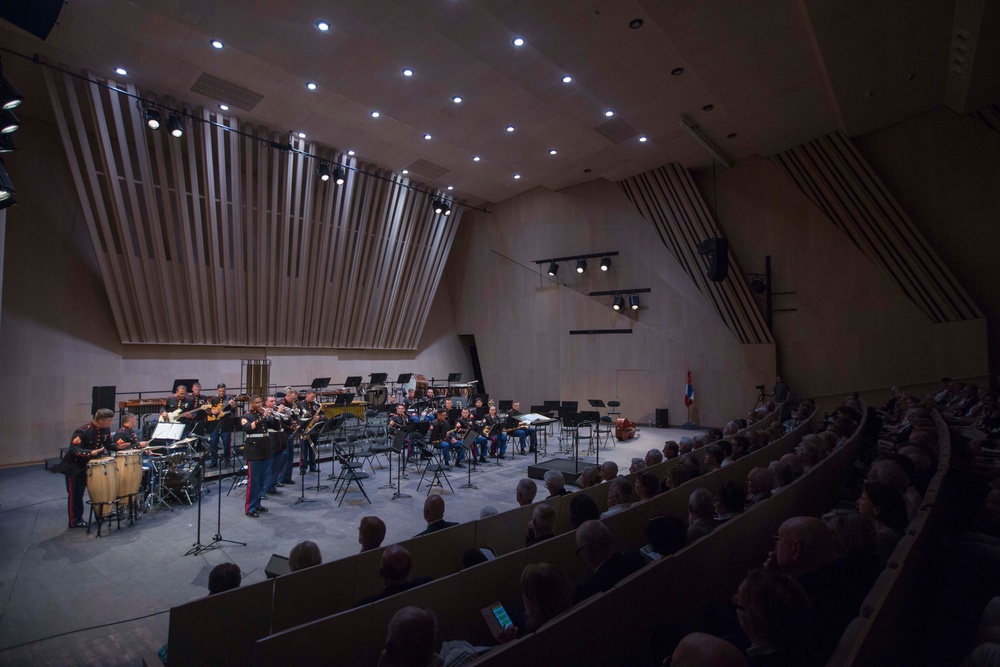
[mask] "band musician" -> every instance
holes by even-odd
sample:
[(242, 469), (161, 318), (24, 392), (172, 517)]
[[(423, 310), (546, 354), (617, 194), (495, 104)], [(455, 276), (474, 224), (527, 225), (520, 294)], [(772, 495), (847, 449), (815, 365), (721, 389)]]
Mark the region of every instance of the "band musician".
[(499, 447), (499, 457), (504, 458), (506, 454), (508, 435), (502, 431), (505, 420), (498, 415), (496, 406), (491, 405), (488, 412), (483, 420), (483, 424), (484, 430), (489, 428), (488, 437), (490, 444), (490, 456), (497, 456), (497, 450)]
[(187, 416), (180, 416), (189, 411), (194, 407), (187, 395), (187, 387), (184, 385), (178, 385), (175, 390), (174, 394), (166, 399), (166, 404), (160, 414), (160, 421), (167, 422), (175, 421), (188, 422)]
[(240, 424), (245, 434), (244, 453), (247, 463), (247, 484), (245, 508), (246, 515), (255, 518), (260, 516), (260, 512), (268, 512), (267, 508), (261, 505), (268, 460), (268, 430), (271, 420), (270, 411), (264, 410), (262, 397), (255, 395), (250, 398), (249, 411), (241, 417)]
[[(535, 452), (537, 449), (537, 434), (535, 428), (524, 424), (518, 424), (518, 427), (513, 430), (512, 435), (518, 438), (520, 453), (525, 455), (526, 439), (530, 440), (530, 452)], [(511, 408), (508, 412), (508, 417), (516, 418), (523, 414), (520, 410), (520, 402), (514, 401)]]
[(235, 417), (235, 412), (237, 405), (235, 400), (227, 395), (227, 385), (220, 382), (217, 386), (217, 395), (209, 399), (210, 408), (208, 412), (207, 419), (215, 425), (210, 434), (210, 443), (211, 455), (209, 467), (217, 467), (219, 460), (219, 443), (222, 442), (224, 453), (224, 458), (227, 464), (232, 463), (232, 450), (231, 446), (233, 425), (232, 421)]
[[(456, 438), (464, 442), (465, 437), (471, 428), (476, 428), (480, 425), (473, 418), (468, 408), (462, 408), (460, 416), (456, 421), (454, 425)], [(480, 435), (473, 441), (471, 450), (473, 461), (488, 462), (485, 456), (487, 439)]]
[(299, 466), (301, 475), (307, 471), (312, 472), (318, 472), (316, 453), (309, 438), (305, 437), (305, 430), (311, 425), (310, 433), (317, 433), (324, 420), (321, 403), (316, 400), (316, 393), (314, 389), (310, 389), (305, 392), (305, 398), (298, 403), (298, 407), (300, 430), (298, 436), (300, 447)]
[(460, 446), (451, 425), (447, 419), (447, 411), (443, 408), (436, 411), (436, 419), (431, 425), (428, 433), (428, 437), (432, 445), (440, 446), (443, 465), (450, 467), (451, 463), (450, 451), (452, 447), (457, 447), (455, 467), (464, 468), (463, 461), (465, 457), (464, 448)]
[(120, 429), (112, 436), (113, 448), (117, 451), (132, 449), (139, 449), (147, 447), (149, 441), (140, 441), (135, 431), (137, 424), (137, 416), (126, 411), (122, 416), (122, 424)]
[(84, 519), (83, 496), (87, 483), (87, 463), (93, 459), (108, 455), (113, 455), (114, 447), (111, 439), (110, 426), (115, 414), (111, 409), (100, 409), (94, 415), (92, 420), (74, 431), (69, 448), (56, 470), (66, 476), (68, 522), (69, 528), (85, 528), (89, 525)]
[(209, 399), (201, 393), (201, 386), (199, 382), (192, 383), (191, 391), (187, 396), (191, 411), (190, 418), (196, 425), (192, 432), (197, 435), (204, 435), (207, 421), (209, 403)]

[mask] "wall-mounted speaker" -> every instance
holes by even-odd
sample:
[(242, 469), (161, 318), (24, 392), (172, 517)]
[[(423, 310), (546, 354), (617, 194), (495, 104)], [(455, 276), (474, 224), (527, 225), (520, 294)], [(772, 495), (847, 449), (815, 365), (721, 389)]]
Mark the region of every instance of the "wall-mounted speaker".
[(116, 386), (92, 386), (92, 400), (91, 417), (100, 409), (108, 409), (116, 411), (115, 399), (116, 395)]
[(728, 242), (722, 238), (710, 238), (698, 244), (697, 247), (699, 254), (708, 258), (708, 269), (706, 274), (708, 279), (712, 281), (719, 282), (724, 281), (728, 274)]

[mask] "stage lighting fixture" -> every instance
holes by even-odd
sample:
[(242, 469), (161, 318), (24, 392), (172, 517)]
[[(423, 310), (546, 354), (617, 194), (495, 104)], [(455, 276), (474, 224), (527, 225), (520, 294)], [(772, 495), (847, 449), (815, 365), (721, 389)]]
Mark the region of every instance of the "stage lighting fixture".
[(606, 256), (601, 259), (600, 266), (601, 270), (605, 272), (609, 270), (611, 263), (611, 258), (608, 256)]
[(559, 265), (555, 262), (550, 262), (547, 272), (549, 276), (553, 276), (553, 277), (557, 275), (559, 269)]
[(587, 267), (587, 263), (586, 259), (577, 259), (576, 269), (577, 273), (581, 274), (585, 272)]
[(167, 126), (172, 136), (176, 138), (182, 137), (184, 133), (184, 128), (182, 119), (176, 114), (171, 114), (168, 119)]
[(16, 191), (10, 178), (5, 168), (2, 160), (0, 160), (0, 209), (4, 209), (16, 203)]
[(448, 217), (451, 213), (451, 208), (450, 204), (447, 200), (443, 199), (435, 199), (433, 202), (434, 211), (438, 214), (442, 214)]
[(623, 296), (620, 294), (618, 294), (614, 297), (613, 308), (616, 311), (620, 311), (623, 306), (625, 301)]
[(18, 130), (20, 126), (20, 122), (12, 111), (6, 109), (1, 111), (0, 112), (0, 133), (5, 134), (9, 134)]
[(346, 178), (346, 171), (341, 167), (339, 166), (334, 168), (333, 173), (333, 178), (334, 182), (338, 185), (344, 185)]
[(23, 96), (13, 84), (6, 76), (0, 67), (0, 104), (3, 110), (10, 110), (20, 105), (23, 101)]
[(325, 162), (321, 162), (317, 167), (317, 174), (321, 181), (325, 182), (329, 181), (331, 176), (330, 171), (330, 165)]
[(8, 134), (0, 134), (0, 153), (9, 153), (15, 151), (17, 148), (12, 135)]
[(160, 111), (152, 107), (143, 109), (143, 115), (148, 127), (153, 130), (159, 130), (161, 123), (161, 116)]
[(632, 311), (638, 310), (639, 306), (639, 299), (638, 295), (633, 293), (629, 298), (629, 304)]

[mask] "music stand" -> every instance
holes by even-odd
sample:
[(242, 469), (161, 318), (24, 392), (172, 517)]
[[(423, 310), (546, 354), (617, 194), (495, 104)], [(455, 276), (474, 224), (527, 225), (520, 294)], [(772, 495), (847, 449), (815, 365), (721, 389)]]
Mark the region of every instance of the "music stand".
[(599, 399), (588, 399), (589, 405), (594, 408), (602, 408), (606, 407), (605, 403)]
[(350, 405), (353, 401), (356, 394), (352, 392), (348, 393), (338, 394), (335, 395), (334, 404), (336, 406), (343, 406)]
[[(390, 500), (395, 500), (399, 498), (410, 498), (410, 495), (402, 493), (402, 483), (403, 479), (409, 479), (405, 474), (405, 467), (406, 451), (405, 446), (406, 428), (405, 426), (394, 434), (392, 443), (389, 450), (397, 454), (397, 486)], [(391, 482), (391, 461), (390, 463), (390, 484)]]
[(462, 376), (462, 372), (452, 372), (448, 374), (447, 383), (457, 383), (461, 381)]
[(388, 373), (374, 373), (369, 375), (370, 379), (370, 385), (374, 385), (385, 384), (388, 377)]
[[(479, 432), (470, 428), (464, 437), (460, 445), (466, 453), (466, 458), (469, 459), (472, 451), (472, 445), (477, 437), (479, 436)], [(471, 463), (467, 467), (468, 480), (467, 484), (460, 486), (460, 488), (479, 489), (471, 481), (471, 472), (476, 463)], [(470, 460), (474, 461), (477, 459), (473, 458)]]
[(505, 412), (511, 410), (513, 404), (513, 400), (501, 400), (498, 407), (498, 411)]
[[(346, 412), (324, 421), (321, 431), (316, 436), (317, 440), (328, 433), (331, 434), (340, 428), (346, 419)], [(322, 491), (330, 486), (326, 485), (321, 485), (320, 475), (321, 477), (321, 463), (317, 445), (316, 449), (317, 475), (317, 481), (316, 486), (306, 487), (310, 490)], [(335, 452), (331, 459), (331, 472), (330, 479), (334, 478), (334, 468), (336, 457)], [(309, 435), (311, 440), (312, 434)]]
[(327, 388), (329, 386), (331, 378), (329, 376), (324, 378), (314, 378), (311, 384), (311, 388), (317, 392)]
[(343, 385), (344, 388), (359, 388), (362, 378), (361, 376), (348, 376)]
[(401, 373), (398, 377), (395, 383), (400, 385), (407, 384), (411, 381), (412, 377), (412, 373)]

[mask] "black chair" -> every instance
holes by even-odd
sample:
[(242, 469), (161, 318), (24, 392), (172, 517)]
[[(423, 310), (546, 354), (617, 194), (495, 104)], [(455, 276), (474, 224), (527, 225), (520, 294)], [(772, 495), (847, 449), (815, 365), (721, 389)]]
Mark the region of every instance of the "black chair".
[(561, 427), (559, 435), (560, 451), (565, 452), (572, 453), (577, 442), (578, 428), (580, 417), (577, 412), (561, 414)]
[(600, 443), (600, 433), (599, 429), (600, 419), (600, 414), (596, 411), (582, 411), (578, 413), (580, 420), (577, 425), (577, 442), (582, 443), (586, 440), (587, 448), (587, 454), (593, 453)]
[(606, 402), (609, 409), (607, 414), (608, 428), (606, 442), (610, 441), (613, 446), (616, 446), (616, 441), (613, 435), (613, 426), (621, 414), (619, 409), (620, 405), (620, 401), (616, 400), (610, 400)]
[(333, 489), (335, 497), (341, 496), (337, 507), (341, 506), (352, 483), (356, 484), (370, 505), (371, 501), (365, 491), (362, 480), (369, 478), (369, 474), (363, 471), (364, 463), (354, 460), (353, 445), (343, 446), (335, 443), (334, 448), (334, 455), (340, 466), (340, 473), (336, 479)]
[(440, 454), (441, 451), (439, 446), (434, 446), (435, 452), (432, 458), (432, 462), (430, 462), (425, 466), (418, 484), (417, 490), (418, 492), (424, 480), (425, 476), (428, 472), (432, 473), (432, 478), (429, 483), (427, 494), (428, 496), (435, 485), (442, 486), (441, 481), (442, 477), (453, 494), (454, 490), (447, 475), (448, 467), (441, 461)]

